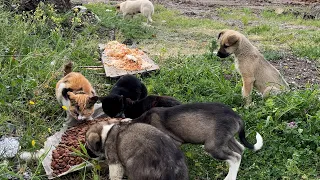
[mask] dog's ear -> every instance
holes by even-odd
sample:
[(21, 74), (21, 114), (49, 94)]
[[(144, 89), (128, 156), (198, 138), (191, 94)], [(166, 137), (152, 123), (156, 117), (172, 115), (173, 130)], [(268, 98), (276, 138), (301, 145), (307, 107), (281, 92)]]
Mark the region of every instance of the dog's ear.
[(93, 150), (97, 152), (99, 152), (101, 149), (102, 144), (100, 136), (96, 133), (90, 133), (87, 139), (87, 142), (88, 144), (92, 149)]
[(115, 6), (117, 10), (120, 10), (120, 4), (116, 4)]
[(238, 35), (232, 34), (234, 35), (230, 35), (228, 38), (226, 43), (225, 44), (226, 46), (230, 46), (234, 44), (239, 41), (240, 37)]
[(224, 34), (226, 30), (223, 30), (225, 31), (221, 31), (218, 35), (218, 39), (217, 37), (218, 41), (223, 34)]

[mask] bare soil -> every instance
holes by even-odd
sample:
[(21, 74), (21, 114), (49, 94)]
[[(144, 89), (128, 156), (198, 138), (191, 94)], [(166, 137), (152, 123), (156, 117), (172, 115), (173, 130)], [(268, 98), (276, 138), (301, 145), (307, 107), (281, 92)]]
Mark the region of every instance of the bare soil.
[[(237, 7), (242, 8), (244, 7), (252, 9), (254, 13), (258, 13), (266, 7), (270, 8), (271, 7), (298, 6), (304, 8), (309, 6), (313, 6), (317, 3), (320, 3), (320, 0), (213, 0), (167, 0), (159, 2), (168, 8), (173, 9), (179, 10), (183, 14), (187, 16), (195, 17), (200, 18), (207, 18), (215, 20), (222, 20), (216, 15), (215, 9), (223, 6), (232, 7)], [(271, 62), (283, 75), (289, 84), (294, 88), (304, 88), (308, 83), (313, 84), (320, 84), (320, 69), (319, 62), (305, 58), (299, 58), (293, 55), (288, 51), (285, 56), (279, 60), (271, 61)], [(242, 30), (241, 24), (234, 21), (229, 21), (230, 25), (237, 26)], [(309, 27), (307, 27), (299, 27), (305, 29)]]
[[(191, 17), (200, 18), (207, 18), (218, 21), (223, 21), (216, 13), (215, 9), (221, 7), (250, 8), (253, 13), (259, 14), (264, 8), (269, 8), (271, 7), (275, 8), (280, 7), (280, 8), (287, 7), (298, 7), (304, 8), (320, 4), (320, 0), (150, 0), (156, 3), (161, 4), (170, 9), (174, 9), (180, 11), (183, 15)], [(313, 84), (320, 84), (320, 63), (314, 60), (310, 60), (306, 58), (299, 58), (295, 56), (290, 52), (286, 52), (284, 57), (279, 60), (271, 61), (271, 62), (283, 75), (289, 84), (294, 88), (304, 88), (308, 83)], [(83, 3), (87, 3), (102, 2), (107, 3), (112, 1), (104, 0), (73, 0), (76, 1), (82, 1)], [(234, 20), (229, 20), (228, 24), (232, 26), (236, 26), (242, 29), (242, 23)], [(306, 29), (310, 27), (304, 26), (299, 26), (298, 29)], [(281, 27), (287, 27), (286, 23), (281, 25)], [(183, 52), (189, 52), (188, 50)], [(121, 0), (114, 0), (119, 1)]]

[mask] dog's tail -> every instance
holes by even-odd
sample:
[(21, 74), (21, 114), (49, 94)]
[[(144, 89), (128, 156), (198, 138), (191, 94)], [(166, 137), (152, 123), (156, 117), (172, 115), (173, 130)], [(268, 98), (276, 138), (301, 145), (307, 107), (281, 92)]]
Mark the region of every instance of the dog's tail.
[(64, 67), (64, 76), (65, 76), (71, 72), (72, 72), (73, 63), (71, 62), (67, 63)]
[(245, 132), (244, 125), (243, 122), (240, 128), (239, 135), (240, 142), (246, 147), (253, 150), (254, 151), (256, 151), (262, 148), (263, 144), (263, 139), (261, 135), (257, 132), (256, 133), (256, 142), (257, 140), (256, 144), (252, 145), (252, 144), (248, 142), (245, 136)]

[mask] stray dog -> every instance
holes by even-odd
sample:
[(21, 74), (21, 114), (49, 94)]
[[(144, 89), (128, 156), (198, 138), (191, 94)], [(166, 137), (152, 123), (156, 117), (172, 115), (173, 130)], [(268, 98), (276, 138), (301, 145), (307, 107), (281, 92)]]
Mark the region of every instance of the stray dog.
[(129, 123), (122, 125), (117, 125), (106, 122), (102, 122), (91, 126), (86, 133), (86, 141), (85, 146), (89, 155), (92, 157), (105, 157), (109, 167), (109, 178), (112, 180), (121, 180), (124, 173), (128, 176), (128, 179), (137, 180), (188, 180), (188, 171), (183, 153), (178, 148), (170, 137), (156, 128), (147, 124), (139, 123)]
[(136, 14), (141, 13), (146, 17), (147, 17), (147, 23), (152, 23), (152, 19), (151, 16), (153, 15), (154, 11), (154, 7), (152, 3), (148, 0), (128, 0), (126, 1), (116, 5), (116, 9), (122, 13), (124, 18), (125, 17), (128, 15), (131, 15), (132, 17)]
[(140, 116), (145, 112), (149, 110), (154, 107), (171, 107), (182, 104), (180, 102), (172, 97), (166, 96), (165, 96), (150, 95), (146, 97), (137, 101), (132, 101), (132, 100), (128, 98), (124, 98), (123, 96), (114, 96), (108, 99), (103, 101), (104, 103), (111, 104), (110, 108), (112, 107), (112, 109), (108, 109), (106, 107), (103, 109), (106, 115), (110, 117), (120, 116), (118, 117), (132, 118), (130, 119), (136, 118)]
[[(220, 103), (193, 103), (191, 104), (185, 104), (167, 108), (155, 107), (145, 113), (138, 118), (132, 120), (131, 123), (147, 123), (161, 130), (173, 138), (177, 145), (181, 145), (183, 143), (204, 144), (205, 151), (206, 151), (213, 157), (217, 159), (226, 161), (229, 165), (229, 172), (225, 179), (226, 180), (234, 180), (236, 179), (241, 160), (241, 156), (244, 150), (244, 146), (255, 151), (259, 150), (263, 144), (263, 140), (260, 134), (256, 133), (257, 144), (253, 145), (248, 142), (245, 137), (245, 130), (244, 123), (240, 116), (229, 107)], [(238, 133), (241, 144), (233, 137)]]
[(124, 113), (120, 114), (114, 114), (114, 112), (118, 112), (119, 111), (118, 106), (122, 107), (123, 103), (123, 98), (129, 98), (134, 101), (142, 99), (146, 97), (148, 92), (146, 87), (137, 77), (127, 74), (129, 75), (125, 75), (118, 80), (111, 90), (109, 95), (105, 97), (99, 97), (99, 98), (102, 103), (102, 108), (105, 113), (111, 117), (119, 117)]
[(251, 93), (253, 86), (257, 88), (260, 93), (262, 93), (263, 97), (267, 97), (271, 91), (276, 93), (280, 91), (288, 88), (288, 85), (277, 69), (264, 59), (263, 55), (259, 52), (257, 48), (253, 46), (247, 38), (242, 34), (236, 31), (232, 30), (224, 30), (218, 34), (218, 39), (220, 43), (220, 48), (217, 54), (217, 56), (221, 58), (225, 58), (232, 54), (236, 55), (235, 56), (235, 65), (239, 73), (241, 74), (243, 83), (242, 91), (242, 95), (245, 101), (247, 107), (251, 102)]

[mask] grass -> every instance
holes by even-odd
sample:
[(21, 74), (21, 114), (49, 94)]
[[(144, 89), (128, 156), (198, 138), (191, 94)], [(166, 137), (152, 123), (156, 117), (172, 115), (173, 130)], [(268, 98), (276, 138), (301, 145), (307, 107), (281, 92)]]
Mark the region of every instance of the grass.
[[(100, 65), (97, 44), (109, 41), (107, 36), (110, 30), (116, 29), (116, 39), (120, 41), (130, 38), (140, 42), (139, 47), (147, 52), (161, 67), (161, 72), (140, 79), (146, 84), (150, 94), (170, 95), (184, 102), (222, 102), (233, 108), (242, 116), (246, 124), (246, 132), (250, 142), (255, 142), (255, 131), (259, 132), (264, 138), (264, 146), (259, 152), (245, 151), (238, 176), (239, 179), (319, 179), (320, 159), (320, 141), (319, 137), (320, 121), (319, 86), (309, 85), (303, 90), (290, 91), (264, 100), (254, 92), (255, 105), (248, 109), (244, 109), (241, 94), (241, 79), (234, 67), (232, 57), (223, 61), (210, 53), (216, 46), (216, 35), (220, 30), (231, 27), (224, 22), (182, 16), (176, 11), (169, 10), (160, 5), (156, 5), (156, 11), (153, 17), (155, 21), (152, 27), (141, 26), (141, 21), (145, 21), (143, 15), (124, 20), (113, 11), (106, 12), (105, 9), (115, 10), (112, 6), (101, 4), (91, 4), (86, 6), (99, 16), (102, 22), (88, 23), (73, 13), (57, 14), (51, 6), (40, 5), (34, 16), (27, 14), (15, 14), (4, 10), (0, 11), (0, 55), (0, 116), (0, 136), (10, 135), (14, 125), (21, 144), (21, 150), (33, 151), (42, 147), (46, 138), (59, 130), (66, 115), (54, 97), (55, 83), (62, 77), (62, 65), (71, 59), (75, 64), (75, 70), (83, 73), (91, 82), (99, 95), (105, 95), (115, 81), (99, 76), (97, 71), (83, 69), (78, 66), (87, 65)], [(300, 57), (307, 57), (313, 60), (319, 60), (319, 31), (312, 28), (319, 28), (317, 19), (304, 22), (289, 15), (278, 16), (270, 10), (262, 11), (259, 24), (250, 23), (259, 20), (249, 8), (240, 9), (218, 8), (219, 17), (226, 20), (235, 19), (240, 20), (244, 25), (243, 32), (262, 49), (267, 60), (280, 60), (288, 50)], [(229, 170), (224, 162), (215, 160), (206, 154), (201, 146), (185, 144), (181, 147), (186, 156), (189, 169), (190, 179), (223, 179)], [(34, 179), (46, 179), (40, 162), (30, 162), (25, 164), (16, 157), (6, 161), (0, 160), (0, 178), (7, 179), (10, 175), (23, 179), (24, 166), (30, 168)], [(87, 179), (97, 179), (97, 168), (90, 172), (82, 171), (64, 178)], [(306, 26), (311, 28), (285, 30), (277, 25), (283, 23)], [(296, 122), (295, 128), (287, 125), (291, 122)], [(20, 164), (19, 172), (15, 167)], [(233, 12), (228, 15), (226, 11)]]

